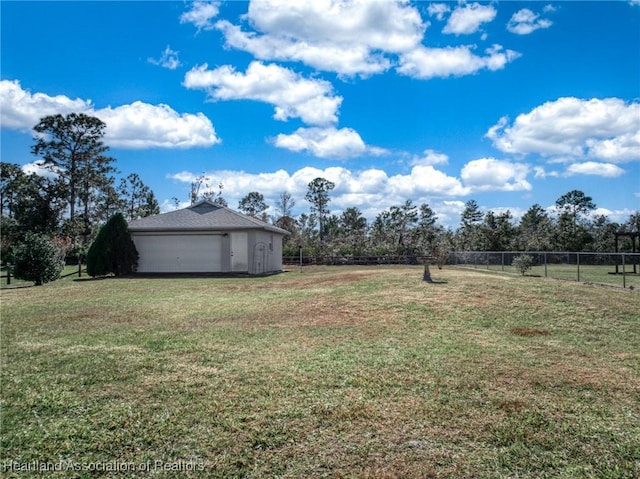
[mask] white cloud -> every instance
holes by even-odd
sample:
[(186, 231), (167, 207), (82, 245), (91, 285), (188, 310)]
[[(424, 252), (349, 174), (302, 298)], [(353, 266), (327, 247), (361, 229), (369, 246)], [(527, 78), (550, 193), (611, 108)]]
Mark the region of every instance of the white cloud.
[(428, 149), (423, 152), (423, 157), (415, 157), (410, 164), (414, 165), (436, 165), (440, 164), (444, 165), (448, 164), (449, 158), (446, 154), (440, 153), (432, 149)]
[(553, 23), (549, 20), (541, 18), (536, 14), (527, 8), (523, 8), (512, 15), (507, 25), (507, 30), (513, 33), (521, 35), (527, 35), (539, 29), (549, 28)]
[(559, 172), (555, 171), (546, 171), (544, 167), (540, 166), (534, 166), (533, 169), (535, 178), (539, 178), (543, 179), (547, 177), (557, 177), (561, 176)]
[(107, 125), (105, 137), (105, 142), (111, 146), (132, 149), (161, 148), (185, 148), (210, 146), (222, 142), (216, 135), (215, 130), (210, 120), (202, 113), (194, 114), (178, 113), (166, 104), (152, 105), (137, 101), (133, 103), (114, 108), (110, 107), (95, 111), (95, 115), (104, 121)]
[(599, 207), (590, 213), (591, 218), (595, 218), (599, 216), (603, 216), (607, 217), (610, 221), (618, 223), (623, 223), (630, 219), (630, 215), (638, 213), (638, 209), (633, 209), (627, 208), (615, 210), (611, 210), (603, 207)]
[(288, 0), (255, 0), (250, 3), (248, 12), (245, 18), (254, 31), (244, 31), (241, 27), (221, 20), (215, 25), (225, 36), (228, 46), (246, 51), (263, 60), (299, 61), (323, 71), (330, 71), (349, 76), (358, 75), (369, 75), (387, 70), (392, 65), (388, 55), (411, 50), (421, 43), (427, 25), (414, 7), (403, 1), (334, 0), (307, 2), (292, 2)]
[[(447, 204), (450, 211), (455, 204), (458, 211), (461, 202), (451, 200), (457, 196), (467, 194), (469, 190), (461, 185), (459, 180), (429, 166), (414, 166), (409, 174), (388, 175), (385, 171), (375, 168), (358, 171), (353, 171), (343, 167), (331, 167), (323, 169), (312, 167), (304, 167), (292, 173), (283, 170), (267, 173), (251, 173), (227, 170), (207, 172), (213, 183), (221, 182), (223, 186), (223, 197), (235, 208), (239, 200), (251, 191), (258, 191), (264, 195), (266, 203), (274, 205), (280, 193), (287, 191), (291, 193), (297, 201), (296, 214), (307, 210), (308, 205), (303, 199), (307, 191), (309, 182), (318, 177), (323, 177), (335, 183), (336, 187), (330, 194), (332, 210), (343, 210), (353, 205), (359, 208), (371, 219), (379, 212), (392, 206), (404, 203), (407, 199), (411, 199), (418, 204), (428, 202), (431, 206)], [(189, 184), (200, 174), (183, 171), (168, 177), (182, 183)]]
[(482, 158), (468, 162), (462, 169), (461, 177), (465, 185), (473, 192), (500, 191), (528, 191), (532, 189), (531, 185), (526, 179), (529, 172), (529, 166), (524, 164), (505, 161), (492, 158)]
[(618, 161), (636, 160), (640, 159), (640, 111), (637, 121), (638, 121), (638, 130), (635, 132), (624, 133), (609, 139), (587, 139), (585, 143), (589, 153), (589, 157), (605, 160)]
[(568, 166), (565, 175), (568, 176), (572, 176), (577, 174), (598, 176), (610, 178), (618, 177), (624, 174), (625, 170), (614, 164), (589, 161), (581, 163), (575, 163)]
[(220, 141), (210, 120), (203, 114), (178, 113), (167, 105), (151, 105), (140, 101), (114, 108), (96, 109), (90, 100), (71, 99), (63, 95), (52, 96), (42, 93), (33, 93), (23, 89), (18, 81), (1, 80), (0, 85), (0, 127), (30, 132), (42, 117), (55, 114), (84, 113), (99, 118), (107, 124), (105, 132), (105, 143), (110, 146), (126, 148), (183, 148), (212, 146)]
[(188, 88), (206, 90), (213, 99), (224, 100), (246, 99), (265, 102), (275, 106), (274, 118), (284, 121), (290, 118), (301, 118), (306, 124), (325, 125), (337, 122), (337, 113), (343, 98), (334, 95), (331, 83), (321, 80), (307, 79), (292, 71), (274, 64), (266, 65), (260, 62), (252, 62), (247, 69), (246, 73), (236, 72), (232, 66), (223, 66), (210, 71), (207, 64), (191, 69), (185, 76), (184, 85)]
[(585, 100), (573, 97), (567, 97), (546, 103), (518, 116), (511, 125), (505, 116), (487, 131), (486, 136), (492, 140), (495, 147), (504, 152), (525, 155), (533, 153), (549, 157), (581, 158), (602, 159), (613, 163), (640, 160), (640, 103), (634, 102), (628, 103), (621, 99), (615, 98)]
[(197, 27), (198, 31), (203, 30), (210, 30), (214, 28), (214, 24), (210, 21), (218, 15), (220, 2), (218, 1), (196, 1), (191, 4), (191, 9), (183, 13), (180, 17), (180, 23), (191, 23)]
[(501, 45), (496, 45), (485, 50), (486, 56), (478, 56), (472, 53), (472, 47), (464, 46), (441, 48), (435, 48), (421, 47), (405, 54), (401, 58), (398, 73), (417, 78), (426, 79), (436, 77), (458, 76), (471, 74), (483, 69), (496, 70), (502, 69), (507, 64), (521, 55), (511, 50), (503, 51)]
[(442, 21), (445, 15), (451, 11), (449, 5), (444, 3), (432, 3), (426, 8), (430, 16), (436, 16), (437, 20)]
[(470, 4), (466, 4), (456, 7), (450, 16), (447, 23), (443, 29), (443, 33), (449, 33), (458, 35), (463, 34), (471, 34), (476, 32), (483, 23), (490, 22), (494, 20), (497, 14), (497, 10), (492, 5), (481, 5), (477, 3)]
[(24, 164), (21, 168), (24, 173), (29, 175), (33, 174), (44, 177), (54, 179), (58, 177), (58, 172), (61, 170), (54, 165), (44, 166), (44, 160), (40, 159), (35, 161)]
[[(216, 26), (225, 37), (227, 47), (247, 51), (260, 60), (268, 60), (301, 62), (318, 70), (334, 72), (343, 76), (368, 76), (381, 73), (397, 66), (399, 73), (423, 79), (471, 74), (485, 68), (492, 70), (501, 69), (520, 54), (509, 50), (502, 52), (499, 46), (488, 49), (482, 58), (471, 53), (472, 47), (429, 48), (423, 44), (425, 32), (429, 26), (429, 21), (423, 21), (417, 9), (407, 1), (329, 0), (310, 2), (292, 2), (288, 0), (253, 0), (249, 6), (248, 13), (242, 17), (247, 25), (238, 25), (225, 20), (217, 21)], [(472, 3), (457, 7), (450, 17), (445, 30), (454, 33), (471, 33), (477, 31), (482, 23), (494, 20), (496, 13), (495, 7)], [(427, 6), (428, 13), (440, 19), (451, 9), (445, 3), (437, 3)]]
[(303, 151), (307, 151), (317, 157), (321, 158), (344, 159), (361, 156), (368, 154), (377, 155), (384, 154), (386, 151), (380, 148), (372, 147), (366, 145), (360, 136), (355, 130), (348, 128), (337, 129), (333, 127), (321, 128), (317, 127), (311, 128), (300, 128), (290, 135), (282, 134), (278, 135), (274, 140), (274, 144), (278, 147), (298, 152)]
[(0, 85), (0, 126), (4, 128), (15, 129), (28, 132), (45, 116), (60, 114), (65, 115), (74, 112), (80, 112), (91, 111), (93, 108), (91, 100), (73, 99), (63, 95), (51, 96), (44, 93), (32, 93), (22, 88), (19, 81), (1, 80)]
[(417, 198), (427, 196), (449, 197), (454, 196), (460, 196), (468, 194), (469, 190), (462, 185), (459, 179), (449, 176), (429, 165), (418, 165), (413, 167), (410, 174), (406, 175), (395, 175), (389, 179), (389, 184), (393, 195), (408, 198)]
[(178, 56), (178, 52), (171, 49), (170, 46), (167, 46), (161, 55), (159, 59), (149, 58), (148, 62), (162, 67), (170, 70), (174, 70), (181, 65)]

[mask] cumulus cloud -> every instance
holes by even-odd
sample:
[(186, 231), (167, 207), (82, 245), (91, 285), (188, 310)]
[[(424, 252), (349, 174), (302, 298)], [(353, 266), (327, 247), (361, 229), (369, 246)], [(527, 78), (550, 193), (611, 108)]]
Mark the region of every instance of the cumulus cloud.
[(110, 146), (133, 149), (156, 148), (187, 148), (199, 146), (211, 146), (221, 141), (216, 135), (215, 130), (210, 120), (203, 113), (193, 114), (180, 114), (166, 104), (152, 105), (137, 101), (133, 103), (114, 108), (110, 107), (96, 111), (95, 115), (104, 121), (107, 125), (105, 140)]
[(462, 34), (471, 34), (477, 32), (482, 24), (490, 22), (494, 20), (497, 14), (497, 10), (492, 5), (481, 5), (477, 3), (464, 4), (455, 8), (451, 14), (442, 32), (459, 35)]
[(418, 11), (406, 2), (374, 2), (363, 0), (308, 2), (291, 2), (287, 0), (255, 0), (250, 3), (248, 12), (244, 18), (252, 29), (248, 31), (227, 21), (218, 21), (215, 26), (225, 35), (227, 46), (249, 52), (257, 58), (263, 60), (299, 61), (323, 71), (330, 71), (348, 76), (359, 75), (366, 76), (386, 70), (392, 65), (388, 55), (411, 50), (421, 42), (426, 28)]
[(180, 16), (180, 23), (190, 23), (197, 27), (198, 31), (203, 30), (210, 30), (214, 28), (212, 20), (214, 18), (218, 15), (220, 2), (218, 1), (196, 1), (191, 4), (191, 8)]
[(244, 73), (238, 72), (231, 66), (223, 66), (209, 71), (207, 64), (193, 68), (185, 75), (184, 84), (187, 88), (206, 90), (214, 100), (230, 100), (247, 99), (269, 103), (275, 107), (274, 118), (284, 121), (290, 118), (301, 118), (306, 124), (325, 125), (337, 122), (337, 113), (343, 98), (334, 94), (332, 84), (323, 80), (305, 78), (289, 69), (274, 64), (266, 65), (260, 62), (252, 62)]
[(52, 96), (42, 93), (33, 93), (23, 89), (18, 81), (1, 80), (0, 85), (0, 127), (29, 132), (45, 116), (58, 114), (83, 113), (99, 118), (107, 124), (105, 132), (105, 143), (113, 147), (132, 148), (183, 148), (212, 146), (220, 141), (210, 120), (203, 114), (178, 113), (167, 105), (153, 105), (137, 101), (132, 104), (96, 109), (90, 100), (71, 99), (63, 95)]
[(444, 165), (448, 163), (449, 159), (448, 155), (434, 151), (436, 150), (428, 149), (423, 152), (423, 155), (420, 157), (415, 157), (410, 164), (415, 165), (437, 165), (441, 164)]
[(416, 165), (412, 169), (409, 175), (396, 175), (390, 178), (389, 183), (392, 192), (396, 195), (411, 198), (429, 195), (442, 197), (453, 196), (462, 196), (469, 193), (469, 189), (463, 186), (459, 179), (449, 176), (429, 165)]
[(386, 150), (375, 147), (367, 146), (360, 136), (355, 130), (348, 128), (337, 129), (333, 127), (322, 128), (318, 127), (300, 128), (290, 135), (280, 134), (274, 139), (274, 144), (278, 147), (298, 152), (306, 151), (319, 158), (344, 159), (361, 156), (366, 154), (379, 155), (386, 153)]
[(511, 125), (507, 117), (501, 118), (498, 123), (489, 129), (486, 136), (492, 140), (495, 147), (506, 153), (525, 155), (536, 154), (548, 157), (582, 158), (599, 159), (614, 163), (640, 160), (640, 105), (637, 101), (628, 103), (621, 99), (615, 98), (585, 100), (573, 97), (567, 97), (545, 103), (529, 112), (518, 115)]
[(552, 24), (551, 20), (544, 19), (527, 8), (523, 8), (512, 15), (507, 25), (507, 30), (513, 33), (521, 35), (527, 35), (539, 29), (549, 28)]
[(436, 16), (437, 20), (442, 21), (445, 15), (449, 13), (451, 10), (448, 4), (442, 3), (432, 3), (426, 8), (430, 16)]
[(521, 163), (517, 163), (491, 158), (482, 158), (468, 162), (462, 169), (461, 177), (465, 185), (473, 192), (500, 191), (528, 191), (532, 189), (531, 185), (526, 179), (529, 172), (529, 166)]
[(167, 69), (171, 70), (175, 70), (181, 65), (178, 56), (178, 52), (171, 49), (170, 46), (167, 46), (158, 59), (150, 58), (148, 60), (149, 63), (160, 66)]
[[(349, 77), (358, 75), (364, 77), (385, 72), (396, 67), (400, 73), (422, 79), (474, 73), (483, 68), (497, 71), (519, 55), (509, 50), (502, 52), (502, 47), (497, 46), (487, 51), (487, 56), (480, 57), (471, 53), (472, 47), (429, 48), (422, 43), (430, 22), (423, 21), (417, 9), (407, 1), (329, 0), (318, 2), (291, 2), (287, 0), (253, 0), (249, 6), (248, 13), (242, 17), (246, 24), (238, 25), (222, 19), (215, 24), (225, 37), (227, 47), (247, 51), (260, 60), (268, 60), (301, 62), (318, 70), (332, 72)], [(459, 6), (451, 14), (444, 29), (449, 33), (474, 33), (482, 24), (494, 20), (496, 13), (494, 6), (473, 3)], [(451, 9), (444, 2), (427, 6), (428, 14), (442, 20)]]
[(65, 115), (74, 112), (84, 112), (93, 110), (92, 100), (72, 99), (63, 95), (51, 96), (41, 92), (32, 93), (22, 88), (19, 81), (1, 80), (0, 85), (0, 126), (4, 128), (15, 129), (28, 132), (37, 124), (41, 117), (58, 114)]
[(29, 175), (34, 174), (38, 176), (44, 177), (52, 179), (56, 179), (59, 175), (60, 169), (54, 165), (45, 166), (44, 160), (40, 159), (35, 161), (24, 164), (21, 168), (23, 172)]
[(549, 177), (557, 177), (561, 176), (560, 172), (556, 171), (549, 171), (545, 170), (545, 168), (541, 166), (534, 166), (533, 169), (534, 173), (534, 177), (538, 179), (538, 178), (543, 179)]
[(482, 69), (497, 70), (502, 69), (507, 64), (520, 56), (517, 52), (510, 50), (503, 51), (501, 45), (495, 45), (485, 51), (485, 56), (480, 56), (473, 54), (471, 46), (464, 46), (440, 48), (419, 47), (401, 57), (398, 73), (417, 78), (426, 79), (437, 77), (460, 76), (475, 73)]
[(625, 173), (625, 170), (614, 164), (589, 161), (585, 162), (572, 164), (567, 167), (565, 175), (568, 176), (572, 176), (578, 174), (599, 176), (609, 178), (613, 178), (621, 176)]
[[(379, 212), (392, 206), (404, 203), (408, 198), (418, 203), (428, 202), (432, 206), (447, 201), (456, 204), (455, 196), (467, 194), (469, 190), (462, 185), (458, 179), (449, 176), (431, 166), (416, 166), (407, 174), (390, 175), (381, 169), (373, 168), (355, 171), (342, 167), (331, 167), (323, 169), (312, 167), (305, 167), (290, 173), (284, 170), (267, 173), (253, 173), (225, 170), (206, 173), (215, 182), (220, 181), (224, 186), (223, 195), (232, 207), (250, 191), (260, 191), (268, 204), (274, 205), (280, 193), (288, 191), (297, 199), (299, 212), (306, 210), (307, 206), (303, 198), (307, 191), (309, 182), (318, 177), (323, 177), (335, 183), (336, 187), (331, 193), (330, 209), (335, 210), (342, 210), (352, 206), (360, 208), (369, 218), (373, 218)], [(190, 184), (199, 174), (184, 171), (168, 176), (179, 182)]]

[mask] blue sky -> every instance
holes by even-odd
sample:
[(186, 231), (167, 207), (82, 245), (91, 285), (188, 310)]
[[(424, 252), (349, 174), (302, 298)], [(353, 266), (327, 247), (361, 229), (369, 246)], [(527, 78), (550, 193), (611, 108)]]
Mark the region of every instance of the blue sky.
[(596, 2), (405, 2), (352, 0), (299, 2), (265, 0), (248, 2), (53, 2), (1, 1), (1, 161), (22, 164), (27, 171), (37, 171), (36, 158), (31, 155), (32, 127), (46, 114), (84, 112), (101, 118), (107, 125), (105, 140), (123, 177), (135, 171), (153, 189), (164, 211), (170, 209), (172, 196), (187, 202), (190, 182), (203, 173), (224, 186), (223, 194), (232, 208), (250, 191), (260, 191), (271, 206), (284, 190), (294, 194), (297, 214), (309, 208), (304, 199), (307, 183), (319, 175), (336, 183), (330, 206), (335, 213), (355, 205), (371, 219), (382, 210), (408, 200), (432, 205), (442, 224), (456, 227), (465, 202), (474, 198), (485, 212), (510, 210), (517, 219), (534, 203), (550, 209), (558, 197), (574, 188), (584, 191), (612, 221), (623, 221), (640, 208), (640, 1)]

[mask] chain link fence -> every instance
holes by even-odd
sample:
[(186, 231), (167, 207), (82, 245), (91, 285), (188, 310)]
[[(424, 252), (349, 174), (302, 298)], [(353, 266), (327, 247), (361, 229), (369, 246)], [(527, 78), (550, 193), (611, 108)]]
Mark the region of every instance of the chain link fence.
[(516, 268), (512, 264), (515, 258), (522, 255), (531, 256), (533, 267), (525, 273), (529, 275), (606, 285), (632, 289), (640, 289), (640, 253), (600, 253), (578, 252), (521, 252), (509, 251), (507, 252), (453, 252), (449, 254), (448, 264), (456, 266), (507, 272), (519, 274)]

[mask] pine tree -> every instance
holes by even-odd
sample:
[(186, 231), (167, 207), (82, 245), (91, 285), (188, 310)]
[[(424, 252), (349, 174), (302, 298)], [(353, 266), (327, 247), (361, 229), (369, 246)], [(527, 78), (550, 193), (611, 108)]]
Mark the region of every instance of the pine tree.
[(96, 238), (89, 249), (87, 256), (87, 273), (92, 277), (106, 275), (111, 273), (117, 276), (134, 272), (136, 267), (139, 256), (134, 244), (129, 233), (127, 223), (122, 214), (117, 213), (101, 228)]

